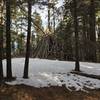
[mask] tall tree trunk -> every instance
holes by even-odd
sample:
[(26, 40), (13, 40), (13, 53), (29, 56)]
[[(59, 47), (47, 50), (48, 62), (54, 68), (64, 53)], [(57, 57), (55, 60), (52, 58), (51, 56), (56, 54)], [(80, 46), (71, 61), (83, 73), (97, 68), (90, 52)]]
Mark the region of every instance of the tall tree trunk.
[(50, 0), (48, 0), (48, 28), (50, 32)]
[(3, 34), (2, 25), (0, 25), (0, 81), (3, 77), (3, 66), (2, 62), (3, 56), (3, 51), (2, 53), (3, 49)]
[[(3, 16), (2, 15), (3, 11), (3, 7), (1, 5), (0, 9), (1, 13), (0, 14), (1, 15), (0, 18), (0, 82), (3, 78), (3, 66), (2, 62), (3, 56), (3, 51), (2, 53), (3, 49)], [(3, 3), (2, 0), (0, 3)]]
[(75, 71), (80, 71), (79, 58), (79, 45), (78, 44), (79, 42), (78, 38), (79, 40), (78, 35), (78, 25), (77, 12), (77, 1), (75, 0), (73, 0), (74, 6), (74, 21), (75, 35), (75, 56), (76, 60), (75, 63)]
[(82, 47), (83, 51), (82, 49), (83, 53), (83, 60), (85, 61), (86, 60), (87, 50), (88, 46), (87, 48), (87, 43), (86, 30), (86, 16), (87, 15), (83, 14), (83, 35), (82, 33), (83, 40), (83, 49)]
[(53, 5), (53, 24), (54, 34), (55, 36), (55, 7)]
[[(93, 62), (96, 62), (96, 45), (95, 47), (96, 43), (96, 39), (95, 26), (95, 19), (96, 21), (95, 14), (95, 9), (94, 0), (90, 0), (90, 18), (89, 16), (90, 22), (90, 41), (92, 44), (92, 52), (90, 58)], [(91, 51), (90, 50), (90, 52), (91, 52)]]
[(28, 71), (29, 63), (30, 49), (30, 43), (31, 29), (31, 0), (28, 0), (28, 27), (27, 38), (26, 51), (25, 65), (24, 68), (24, 74), (23, 78), (28, 78)]
[(10, 79), (12, 78), (12, 72), (11, 59), (11, 34), (10, 30), (11, 20), (11, 13), (10, 9), (11, 11), (10, 4), (11, 6), (11, 1), (10, 0), (6, 0), (6, 52), (7, 66), (7, 78)]

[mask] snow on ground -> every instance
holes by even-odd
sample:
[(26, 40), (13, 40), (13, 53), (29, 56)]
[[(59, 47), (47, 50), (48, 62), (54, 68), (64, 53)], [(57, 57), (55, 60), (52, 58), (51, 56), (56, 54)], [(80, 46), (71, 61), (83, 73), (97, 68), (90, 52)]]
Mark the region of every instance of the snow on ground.
[[(82, 76), (71, 74), (70, 71), (74, 70), (75, 64), (74, 62), (62, 61), (54, 60), (38, 59), (30, 59), (29, 68), (29, 79), (23, 79), (22, 76), (23, 78), (24, 63), (25, 59), (23, 58), (13, 58), (12, 60), (12, 64), (13, 76), (17, 77), (15, 81), (9, 82), (7, 82), (7, 84), (14, 85), (19, 84), (23, 84), (36, 87), (43, 87), (56, 86), (60, 86), (65, 85), (67, 89), (69, 89), (73, 87), (76, 90), (83, 90), (84, 87), (92, 89), (95, 89), (100, 88), (100, 80), (89, 78), (84, 77)], [(89, 74), (100, 75), (100, 64), (90, 63), (81, 62), (80, 64), (81, 66), (81, 70)], [(4, 74), (6, 77), (6, 60), (3, 61), (4, 67)]]

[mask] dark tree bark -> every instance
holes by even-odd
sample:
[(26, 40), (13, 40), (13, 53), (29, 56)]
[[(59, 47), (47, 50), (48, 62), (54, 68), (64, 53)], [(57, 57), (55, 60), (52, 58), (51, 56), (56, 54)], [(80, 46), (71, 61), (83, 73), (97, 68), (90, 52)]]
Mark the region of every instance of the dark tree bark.
[[(3, 77), (3, 70), (2, 57), (2, 44), (0, 44), (0, 81)], [(2, 39), (1, 34), (0, 32), (0, 43), (2, 43)]]
[(11, 59), (11, 34), (10, 29), (11, 21), (10, 17), (11, 19), (11, 10), (10, 12), (11, 7), (10, 9), (11, 1), (10, 0), (6, 0), (6, 52), (7, 66), (7, 78), (10, 79), (12, 78), (12, 72)]
[(3, 56), (3, 27), (4, 26), (0, 25), (0, 80), (2, 80), (3, 76), (3, 66), (2, 62)]
[(88, 49), (87, 43), (86, 30), (86, 14), (84, 12), (83, 17), (83, 35), (82, 33), (83, 39), (83, 49), (82, 47), (83, 51), (83, 61), (87, 60), (86, 59), (87, 51), (87, 47)]
[(95, 9), (94, 0), (90, 0), (90, 12), (89, 10), (90, 16), (89, 18), (90, 22), (89, 20), (90, 24), (90, 41), (92, 44), (91, 49), (93, 50), (89, 52), (92, 52), (90, 56), (91, 61), (96, 62), (96, 45), (95, 47), (96, 43), (96, 39), (95, 26), (95, 19), (96, 21), (95, 14)]
[(31, 4), (31, 0), (28, 0), (28, 27), (27, 38), (26, 51), (25, 65), (24, 68), (24, 74), (23, 78), (28, 78), (28, 71), (29, 63), (30, 49), (30, 43), (31, 29), (31, 6), (32, 8)]
[(50, 32), (50, 3), (49, 5), (50, 1), (51, 0), (48, 0), (48, 28)]
[(78, 26), (77, 13), (77, 1), (75, 0), (73, 0), (74, 8), (74, 22), (75, 36), (75, 61), (76, 59), (75, 64), (75, 71), (80, 71), (79, 58), (79, 49), (78, 42), (79, 42), (78, 38), (79, 40), (78, 35)]
[[(1, 5), (0, 10), (1, 10), (0, 23), (0, 82), (3, 78), (3, 66), (2, 62), (3, 56), (3, 24), (2, 26), (3, 20), (2, 15), (3, 11), (3, 7)], [(2, 4), (2, 1), (1, 2)]]
[(53, 5), (53, 23), (54, 35), (55, 33), (55, 7)]

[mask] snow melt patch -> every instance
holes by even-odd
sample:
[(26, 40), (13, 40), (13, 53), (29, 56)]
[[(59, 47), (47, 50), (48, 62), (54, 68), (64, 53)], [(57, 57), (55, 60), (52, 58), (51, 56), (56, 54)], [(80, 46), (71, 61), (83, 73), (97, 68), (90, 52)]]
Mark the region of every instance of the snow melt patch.
[[(100, 88), (100, 80), (89, 78), (77, 75), (71, 74), (70, 71), (74, 69), (75, 65), (74, 65), (75, 63), (74, 62), (60, 61), (54, 60), (38, 59), (30, 59), (29, 68), (29, 79), (23, 79), (24, 63), (25, 59), (23, 58), (13, 58), (12, 60), (12, 64), (13, 76), (17, 77), (16, 80), (11, 82), (7, 82), (7, 84), (14, 85), (18, 85), (23, 84), (36, 87), (43, 87), (56, 86), (60, 86), (65, 85), (67, 89), (69, 89), (73, 88), (77, 91), (79, 90), (83, 90), (84, 87), (92, 89), (95, 89)], [(87, 73), (99, 75), (100, 68), (100, 64), (89, 63), (81, 62), (81, 70)], [(3, 61), (4, 67), (4, 74), (6, 77), (6, 60)]]

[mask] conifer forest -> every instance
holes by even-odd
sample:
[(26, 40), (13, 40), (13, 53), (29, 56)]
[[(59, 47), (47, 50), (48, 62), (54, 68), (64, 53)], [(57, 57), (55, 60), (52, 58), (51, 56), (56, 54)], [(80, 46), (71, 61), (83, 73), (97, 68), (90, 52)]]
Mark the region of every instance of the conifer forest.
[(100, 41), (100, 0), (0, 0), (0, 100), (100, 100)]

